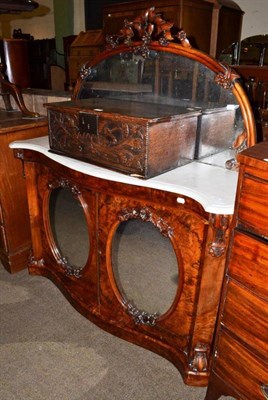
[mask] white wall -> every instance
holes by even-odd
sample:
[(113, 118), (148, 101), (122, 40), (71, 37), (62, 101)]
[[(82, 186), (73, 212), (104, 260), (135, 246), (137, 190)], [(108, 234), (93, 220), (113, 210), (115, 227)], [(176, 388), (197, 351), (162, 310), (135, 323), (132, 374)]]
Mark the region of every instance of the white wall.
[(55, 37), (54, 21), (53, 4), (53, 0), (38, 0), (39, 6), (37, 9), (32, 12), (24, 13), (16, 15), (0, 15), (0, 33), (2, 37), (12, 37), (13, 31), (15, 29), (21, 29), (23, 33), (27, 33), (32, 35), (36, 39), (52, 38)]
[[(21, 29), (23, 33), (29, 33), (36, 39), (55, 38), (53, 0), (38, 0), (39, 6), (37, 9), (30, 13), (24, 13), (17, 15), (0, 15), (0, 36), (8, 38), (12, 37), (13, 31), (15, 29)], [(74, 0), (74, 34), (77, 34), (85, 30), (84, 5), (84, 0)]]
[(268, 0), (235, 0), (235, 1), (245, 13), (243, 19), (241, 39), (248, 38), (246, 37), (262, 34), (268, 34)]
[(84, 4), (84, 0), (74, 0), (74, 34), (78, 35), (81, 31), (85, 31), (85, 17)]
[[(23, 13), (24, 18), (20, 15), (0, 15), (0, 35), (6, 37), (12, 37), (13, 29), (21, 28), (24, 33), (30, 33), (36, 39), (53, 38), (55, 35), (53, 5), (53, 0), (38, 0), (40, 7), (31, 13)], [(251, 36), (259, 34), (268, 34), (268, 0), (235, 0), (235, 1), (245, 13), (243, 18), (242, 35), (242, 39)], [(84, 11), (84, 0), (74, 0), (74, 34), (77, 34), (81, 31), (85, 30)]]

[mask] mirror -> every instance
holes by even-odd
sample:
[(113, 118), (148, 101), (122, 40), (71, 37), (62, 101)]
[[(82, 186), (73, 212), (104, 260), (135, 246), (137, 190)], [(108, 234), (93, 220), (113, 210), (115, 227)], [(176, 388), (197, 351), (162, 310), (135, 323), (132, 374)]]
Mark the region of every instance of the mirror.
[(268, 44), (268, 37), (267, 33), (262, 35), (257, 35), (245, 38), (240, 42), (235, 42), (221, 52), (219, 59), (229, 64), (236, 65), (243, 65), (268, 66), (268, 50), (267, 52)]
[(50, 225), (54, 243), (52, 247), (56, 247), (59, 258), (66, 268), (69, 274), (76, 275), (85, 265), (89, 256), (90, 246), (86, 220), (82, 205), (78, 198), (74, 197), (70, 188), (56, 188), (51, 191), (49, 202), (49, 209)]
[[(235, 140), (244, 130), (243, 117), (238, 103), (231, 89), (226, 89), (215, 83), (215, 73), (205, 65), (191, 58), (165, 51), (150, 50), (146, 59), (132, 51), (121, 52), (104, 59), (94, 67), (90, 69), (90, 74), (82, 81), (78, 95), (78, 99), (95, 99), (94, 106), (102, 110), (108, 105), (107, 101), (112, 99), (112, 104), (120, 110), (125, 106), (135, 116), (148, 116), (152, 114), (158, 117), (197, 112), (198, 117), (197, 140), (194, 159), (208, 163), (207, 157), (221, 152), (230, 150)], [(231, 156), (228, 152), (227, 158)]]
[(112, 244), (112, 263), (114, 278), (119, 292), (123, 299), (124, 303), (129, 303), (139, 310), (148, 313), (161, 315), (168, 311), (174, 301), (178, 288), (178, 275), (179, 271), (177, 259), (171, 241), (166, 237), (162, 236), (158, 229), (150, 222), (145, 222), (138, 220), (128, 220), (130, 221), (120, 223), (114, 236)]

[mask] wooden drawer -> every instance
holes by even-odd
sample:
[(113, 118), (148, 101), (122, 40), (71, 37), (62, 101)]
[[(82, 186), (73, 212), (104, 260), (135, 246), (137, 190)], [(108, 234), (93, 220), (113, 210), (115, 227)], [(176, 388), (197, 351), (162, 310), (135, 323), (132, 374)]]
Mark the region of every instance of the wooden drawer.
[(214, 370), (217, 375), (229, 386), (233, 387), (238, 393), (247, 394), (240, 397), (241, 399), (260, 400), (267, 399), (263, 391), (265, 386), (267, 389), (268, 379), (268, 363), (264, 361), (252, 353), (240, 344), (226, 332), (222, 331), (219, 335), (219, 339), (217, 347), (216, 363)]
[(242, 233), (236, 230), (234, 236), (229, 266), (229, 275), (233, 278), (245, 285), (252, 290), (257, 292), (259, 296), (264, 297), (268, 302), (268, 242), (261, 239), (257, 239), (251, 235)]
[(238, 212), (238, 216), (239, 222), (246, 226), (247, 228), (258, 235), (268, 238), (268, 215), (267, 211), (268, 197), (268, 181), (252, 175), (245, 172), (240, 193), (240, 199)]
[(267, 347), (268, 323), (268, 302), (261, 299), (256, 296), (251, 292), (242, 287), (231, 279), (228, 283), (226, 297), (222, 319), (222, 323), (226, 328), (230, 330), (242, 340), (258, 352), (262, 356), (268, 360)]

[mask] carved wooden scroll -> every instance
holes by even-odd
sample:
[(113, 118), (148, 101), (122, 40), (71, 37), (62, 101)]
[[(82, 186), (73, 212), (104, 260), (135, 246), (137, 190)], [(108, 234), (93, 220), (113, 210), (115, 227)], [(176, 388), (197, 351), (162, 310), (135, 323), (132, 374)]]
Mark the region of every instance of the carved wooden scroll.
[(191, 46), (186, 36), (186, 33), (181, 29), (174, 27), (174, 23), (169, 21), (164, 20), (161, 14), (155, 12), (155, 7), (152, 6), (139, 16), (132, 21), (125, 19), (123, 27), (117, 35), (107, 35), (106, 40), (109, 47), (114, 48), (123, 43), (129, 46), (138, 41), (142, 41), (142, 45), (135, 48), (135, 52), (144, 57), (148, 57), (149, 51), (148, 45), (152, 41), (158, 41), (160, 45), (165, 46), (171, 41), (180, 43), (185, 47), (190, 48)]

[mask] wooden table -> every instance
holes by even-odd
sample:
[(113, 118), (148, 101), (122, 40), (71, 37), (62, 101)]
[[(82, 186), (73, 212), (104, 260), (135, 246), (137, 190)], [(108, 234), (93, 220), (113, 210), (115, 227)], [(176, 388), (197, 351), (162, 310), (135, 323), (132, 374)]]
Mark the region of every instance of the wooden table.
[[(49, 152), (48, 137), (11, 143), (17, 157), (23, 159), (26, 177), (33, 243), (33, 256), (29, 264), (29, 273), (48, 277), (55, 283), (77, 310), (100, 327), (122, 338), (151, 350), (170, 360), (178, 368), (186, 384), (200, 386), (207, 384), (210, 371), (213, 339), (224, 270), (230, 227), (234, 206), (238, 173), (224, 168), (225, 160), (233, 157), (228, 151), (208, 158), (202, 162), (194, 162), (147, 180), (143, 180)], [(114, 235), (120, 224), (131, 219), (153, 224), (162, 236), (170, 240), (177, 259), (178, 279), (175, 296), (167, 311), (160, 315), (140, 310), (121, 291), (114, 273), (112, 258)], [(81, 268), (76, 268), (61, 253), (53, 236), (49, 209), (51, 195), (60, 188), (70, 190), (82, 208), (87, 226), (90, 248), (86, 264)]]

